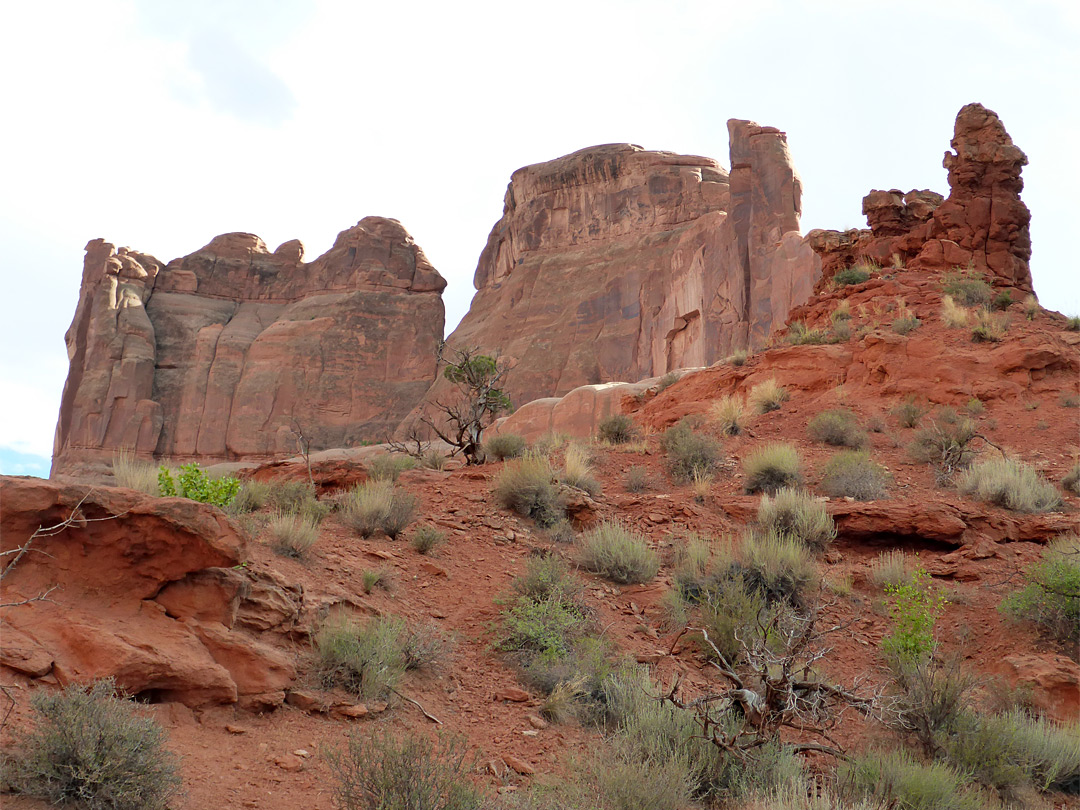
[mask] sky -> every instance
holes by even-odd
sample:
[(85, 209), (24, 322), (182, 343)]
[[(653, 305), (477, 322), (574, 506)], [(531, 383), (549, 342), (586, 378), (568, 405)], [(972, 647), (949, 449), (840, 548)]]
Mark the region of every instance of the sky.
[(270, 247), (299, 237), (310, 261), (330, 247), (337, 233), (371, 214), (399, 219), (446, 279), (447, 333), (468, 310), (475, 267), (514, 169), (596, 144), (623, 142), (727, 161), (727, 118), (747, 118), (783, 129), (804, 186), (802, 229), (865, 227), (860, 200), (872, 188), (949, 190), (941, 162), (960, 106), (977, 100), (997, 112), (1028, 159), (1023, 198), (1032, 212), (1032, 276), (1043, 306), (1080, 315), (1080, 287), (1072, 248), (1080, 183), (1080, 47), (1080, 5), (1072, 0), (907, 0), (901, 3), (854, 0), (549, 1), (544, 3), (342, 2), (327, 0), (73, 0), (3, 4), (0, 25), (7, 35), (0, 53), (3, 158), (0, 169), (0, 473), (46, 475), (67, 363), (64, 336), (77, 303), (84, 245), (97, 237), (169, 260), (192, 252), (223, 232), (244, 231), (260, 235)]

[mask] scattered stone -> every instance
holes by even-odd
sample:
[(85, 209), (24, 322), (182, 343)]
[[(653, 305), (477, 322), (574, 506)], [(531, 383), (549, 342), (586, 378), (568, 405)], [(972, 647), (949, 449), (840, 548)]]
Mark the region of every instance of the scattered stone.
[(284, 771), (291, 772), (298, 772), (303, 770), (305, 766), (304, 760), (294, 754), (288, 754), (275, 756), (272, 759), (273, 764)]
[(507, 687), (497, 692), (495, 696), (495, 700), (500, 700), (512, 702), (526, 702), (530, 700), (531, 696), (528, 692), (516, 687)]
[(369, 714), (369, 708), (364, 704), (353, 704), (355, 705), (338, 706), (333, 709), (333, 714), (347, 718), (354, 719), (362, 718)]
[(226, 724), (225, 729), (228, 733), (235, 735), (240, 735), (248, 733), (249, 729), (245, 727), (232, 724)]
[(439, 566), (429, 561), (422, 561), (419, 565), (420, 570), (430, 575), (438, 577), (448, 577), (448, 572)]
[(531, 737), (535, 737), (539, 735), (539, 731), (534, 729), (530, 730), (523, 730), (521, 733), (525, 736)]
[(545, 729), (549, 727), (549, 723), (537, 714), (530, 714), (526, 718), (530, 725), (531, 725), (536, 729)]
[(535, 769), (529, 764), (523, 760), (511, 754), (502, 754), (502, 761), (511, 769), (521, 775), (531, 775), (535, 774)]
[(329, 707), (327, 700), (320, 694), (309, 690), (294, 690), (286, 691), (285, 703), (306, 712), (314, 712), (323, 713), (327, 711)]

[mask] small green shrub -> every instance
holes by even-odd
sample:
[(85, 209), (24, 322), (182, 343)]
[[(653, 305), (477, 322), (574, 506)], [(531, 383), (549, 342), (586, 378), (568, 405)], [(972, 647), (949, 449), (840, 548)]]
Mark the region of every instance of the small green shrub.
[(1080, 463), (1076, 463), (1062, 478), (1061, 483), (1065, 490), (1075, 495), (1080, 495)]
[(938, 617), (942, 614), (947, 603), (944, 597), (933, 592), (930, 575), (922, 567), (916, 567), (907, 582), (899, 585), (886, 585), (885, 590), (889, 597), (889, 606), (893, 627), (890, 633), (882, 639), (882, 650), (887, 660), (901, 664), (916, 664), (929, 658), (934, 649), (934, 626)]
[(972, 416), (981, 416), (985, 411), (985, 405), (982, 400), (981, 400), (976, 397), (972, 397), (965, 406), (966, 411)]
[(710, 408), (710, 416), (722, 433), (728, 435), (738, 435), (742, 432), (744, 413), (744, 407), (742, 401), (736, 396), (724, 396), (714, 402)]
[(757, 520), (760, 527), (766, 532), (783, 534), (804, 544), (815, 551), (823, 551), (835, 538), (837, 533), (835, 525), (824, 504), (819, 502), (808, 492), (792, 488), (782, 488), (776, 492), (775, 498), (764, 494), (759, 505)]
[(471, 783), (469, 777), (476, 766), (467, 754), (468, 748), (465, 738), (441, 735), (435, 741), (411, 734), (396, 738), (386, 730), (376, 733), (351, 733), (344, 751), (329, 749), (326, 759), (335, 781), (333, 788), (336, 805), (344, 810), (480, 810), (485, 804), (483, 796)]
[[(711, 642), (730, 665), (738, 663), (742, 654), (742, 646), (739, 640), (747, 641), (757, 630), (757, 622), (766, 606), (766, 597), (763, 591), (754, 587), (748, 587), (740, 570), (736, 568), (730, 568), (708, 580), (692, 599), (687, 599), (693, 591), (683, 591), (683, 598), (696, 606), (699, 616), (698, 620), (707, 633)], [(709, 658), (715, 657), (715, 651), (701, 638), (701, 650)]]
[(117, 486), (133, 489), (155, 497), (160, 495), (157, 475), (159, 470), (151, 463), (137, 460), (133, 450), (121, 450), (113, 456), (112, 470)]
[(302, 557), (314, 546), (318, 539), (319, 531), (317, 522), (296, 514), (277, 513), (270, 520), (268, 526), (271, 538), (271, 544), (274, 551), (283, 556), (298, 558)]
[(1066, 322), (1066, 330), (1071, 331), (1080, 331), (1080, 315), (1068, 316)]
[(446, 541), (446, 536), (444, 532), (430, 525), (425, 524), (416, 528), (413, 533), (410, 543), (411, 547), (420, 554), (427, 554), (442, 544)]
[(542, 527), (554, 526), (565, 520), (565, 507), (556, 482), (556, 474), (546, 457), (535, 454), (527, 454), (521, 458), (508, 462), (496, 478), (494, 493), (499, 504), (533, 520)]
[(873, 583), (880, 588), (885, 589), (890, 587), (896, 589), (910, 580), (913, 569), (913, 564), (903, 550), (895, 549), (886, 552), (880, 552), (877, 559), (870, 564), (870, 578)]
[(13, 791), (40, 798), (54, 805), (73, 803), (90, 810), (164, 810), (181, 789), (178, 758), (164, 748), (166, 734), (153, 719), (139, 715), (133, 702), (114, 697), (115, 683), (107, 679), (88, 686), (70, 685), (60, 691), (37, 690), (30, 701), (36, 720), (33, 729), (18, 741), (18, 754), (4, 763), (2, 779)]
[(980, 309), (975, 312), (975, 323), (972, 329), (972, 341), (977, 342), (1000, 342), (1006, 334), (1008, 326), (1008, 318), (1007, 313), (995, 313), (987, 309)]
[(996, 295), (994, 297), (991, 303), (991, 308), (996, 311), (1005, 311), (1012, 305), (1013, 301), (1011, 291), (1007, 290), (1002, 290)]
[(726, 358), (725, 362), (735, 367), (740, 367), (745, 365), (751, 354), (746, 349), (739, 349)]
[(248, 479), (242, 483), (236, 496), (230, 504), (227, 511), (238, 515), (257, 511), (266, 506), (270, 498), (270, 482)]
[(434, 448), (429, 448), (422, 452), (420, 463), (425, 468), (435, 470), (444, 470), (447, 464), (447, 459), (444, 453)]
[(583, 491), (593, 497), (599, 496), (602, 489), (600, 484), (592, 475), (592, 462), (587, 450), (579, 444), (569, 444), (564, 454), (563, 469), (559, 475), (560, 482)]
[(774, 379), (769, 379), (753, 386), (748, 395), (747, 401), (752, 410), (759, 416), (780, 409), (783, 403), (787, 401), (789, 397), (788, 391)]
[(933, 465), (936, 469), (939, 482), (949, 481), (956, 472), (968, 468), (975, 456), (975, 451), (971, 444), (978, 434), (974, 421), (964, 418), (953, 420), (940, 418), (927, 427), (919, 430), (908, 448), (909, 455), (915, 460)]
[(1039, 561), (1030, 566), (1026, 572), (1027, 585), (1006, 597), (999, 608), (1014, 619), (1033, 622), (1059, 641), (1072, 645), (1074, 650), (1080, 642), (1080, 535), (1072, 533), (1057, 538), (1048, 545)]
[(518, 458), (527, 451), (527, 443), (522, 436), (515, 434), (502, 434), (489, 439), (484, 445), (484, 457), (499, 462), (509, 459)]
[(874, 752), (855, 756), (852, 760), (839, 764), (837, 779), (849, 798), (876, 799), (897, 810), (984, 810), (983, 798), (968, 791), (970, 780), (941, 762), (925, 765), (918, 762), (904, 751)]
[(861, 501), (877, 500), (886, 496), (889, 475), (885, 468), (873, 461), (866, 450), (846, 450), (835, 455), (826, 464), (823, 471), (822, 489), (831, 497), (849, 497)]
[(893, 320), (892, 325), (892, 330), (896, 333), (902, 335), (907, 335), (921, 326), (922, 321), (913, 314), (905, 310), (901, 315)]
[(632, 418), (625, 414), (614, 414), (600, 421), (598, 425), (598, 439), (617, 445), (627, 443), (633, 440), (636, 435), (636, 430)]
[(563, 658), (570, 653), (575, 641), (585, 633), (589, 617), (579, 600), (566, 598), (562, 593), (552, 593), (541, 597), (523, 597), (516, 599), (510, 607), (502, 612), (502, 626), (496, 646), (502, 651), (526, 653), (526, 661), (541, 656), (549, 661)]
[(839, 287), (865, 283), (871, 276), (871, 268), (865, 265), (857, 265), (840, 270), (834, 275), (833, 280), (834, 284)]
[(394, 540), (412, 521), (417, 503), (415, 496), (396, 488), (391, 481), (384, 479), (364, 482), (349, 492), (344, 501), (341, 513), (342, 522), (366, 538), (381, 530)]
[(630, 467), (627, 471), (624, 480), (624, 486), (627, 492), (636, 493), (644, 491), (649, 488), (649, 477), (648, 472), (644, 467), (635, 465)]
[(644, 537), (614, 522), (605, 522), (583, 535), (579, 540), (580, 562), (585, 569), (602, 575), (618, 583), (639, 583), (651, 581), (659, 571), (659, 561), (655, 552), (649, 548)]
[(307, 481), (278, 479), (268, 482), (266, 493), (266, 502), (277, 511), (295, 514), (300, 512), (306, 504), (316, 499), (316, 493), (314, 487)]
[(992, 288), (982, 275), (969, 268), (965, 270), (956, 270), (948, 272), (943, 276), (942, 287), (943, 293), (965, 306), (984, 306), (990, 304), (993, 294)]
[(996, 459), (979, 463), (966, 472), (959, 482), (960, 491), (966, 495), (1014, 511), (1034, 513), (1056, 510), (1062, 506), (1062, 499), (1056, 488), (1040, 476), (1035, 469), (1015, 459)]
[(808, 435), (813, 440), (836, 446), (859, 448), (866, 444), (867, 438), (865, 433), (859, 426), (857, 418), (853, 412), (843, 409), (835, 409), (822, 412), (811, 419), (808, 425)]
[(926, 412), (926, 408), (915, 400), (914, 395), (910, 395), (901, 403), (894, 408), (892, 412), (897, 418), (901, 427), (910, 429), (917, 426)]
[(555, 597), (562, 601), (576, 604), (580, 602), (583, 590), (582, 584), (572, 573), (567, 563), (560, 557), (554, 554), (546, 554), (538, 557), (532, 557), (527, 560), (525, 573), (513, 580), (511, 587), (517, 595), (535, 600), (540, 600)]
[(761, 492), (772, 494), (785, 487), (797, 487), (802, 483), (801, 462), (797, 451), (791, 444), (773, 443), (750, 454), (743, 462), (744, 489), (747, 494), (753, 494)]
[(361, 585), (363, 592), (369, 594), (377, 587), (381, 587), (388, 590), (389, 583), (387, 571), (378, 569), (366, 569), (361, 572)]
[(406, 669), (405, 647), (406, 641), (406, 626), (403, 620), (386, 616), (377, 617), (360, 624), (342, 615), (330, 617), (315, 634), (316, 672), (325, 688), (339, 687), (355, 692), (361, 699), (382, 699), (398, 684)]
[(158, 490), (163, 497), (182, 497), (224, 508), (230, 504), (240, 489), (240, 481), (233, 477), (222, 477), (213, 479), (195, 462), (180, 466), (178, 477), (174, 479), (172, 471), (163, 464), (158, 470)]
[(667, 457), (667, 467), (672, 479), (680, 483), (690, 482), (696, 473), (712, 474), (718, 468), (723, 459), (722, 450), (718, 442), (710, 437), (695, 430), (685, 420), (666, 430), (661, 437), (661, 447)]
[(749, 532), (743, 539), (738, 551), (744, 581), (747, 587), (760, 593), (769, 604), (786, 603), (796, 607), (802, 607), (805, 590), (817, 580), (817, 572), (809, 549), (803, 544), (784, 535), (773, 532)]
[(415, 468), (417, 462), (413, 457), (401, 454), (383, 454), (372, 457), (368, 463), (368, 471), (371, 478), (378, 481), (383, 480), (396, 482), (402, 472)]
[(676, 372), (672, 371), (667, 373), (660, 378), (656, 384), (656, 389), (658, 394), (664, 391), (679, 381), (680, 377)]
[[(1062, 726), (1017, 710), (1013, 710), (1002, 715), (979, 719), (981, 737), (992, 744), (997, 743), (1003, 750), (997, 760), (1000, 766), (1020, 768), (1024, 779), (1041, 791), (1074, 789), (1080, 781), (1080, 730), (1075, 722)], [(974, 770), (989, 759), (981, 746), (971, 744), (971, 736), (957, 734), (949, 754), (950, 759), (957, 760), (957, 746), (967, 747), (966, 761)], [(996, 784), (987, 780), (993, 787), (1006, 788), (1008, 784)]]
[(787, 337), (787, 342), (792, 345), (817, 345), (824, 344), (827, 340), (827, 335), (825, 330), (814, 328), (808, 328), (802, 321), (795, 321), (789, 325)]

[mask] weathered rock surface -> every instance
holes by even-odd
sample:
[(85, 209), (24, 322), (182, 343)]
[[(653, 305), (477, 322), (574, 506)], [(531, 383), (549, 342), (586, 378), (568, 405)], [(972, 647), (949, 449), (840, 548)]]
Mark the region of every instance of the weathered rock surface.
[(289, 241), (273, 252), (255, 235), (235, 233), (217, 237), (201, 250), (165, 265), (151, 257), (98, 240), (88, 243), (79, 303), (67, 340), (70, 363), (54, 445), (53, 475), (104, 471), (117, 449), (133, 449), (138, 456), (207, 463), (296, 453), (300, 431), (313, 450), (340, 447), (384, 436), (410, 411), (435, 378), (435, 349), (442, 336), (444, 315), (441, 293), (446, 284), (402, 226), (395, 220), (369, 217), (339, 235), (332, 249), (311, 263), (303, 263), (301, 243)]
[[(506, 193), (503, 216), (493, 228), (474, 275), (477, 291), (468, 314), (448, 340), (450, 345), (500, 353), (514, 364), (507, 387), (516, 406), (544, 397), (563, 395), (579, 386), (657, 376), (674, 369), (707, 365), (738, 347), (762, 345), (773, 328), (783, 323), (789, 307), (808, 298), (818, 271), (815, 257), (799, 233), (801, 183), (791, 164), (784, 133), (746, 121), (730, 120), (731, 174), (712, 159), (645, 150), (629, 144), (601, 145), (515, 171)], [(440, 379), (428, 395), (435, 398), (446, 391), (447, 384)]]
[(1028, 292), (1032, 289), (1028, 262), (1031, 252), (1029, 228), (1030, 212), (1019, 197), (1024, 185), (1020, 173), (1028, 161), (1026, 155), (1014, 145), (997, 114), (978, 104), (967, 104), (958, 112), (951, 144), (953, 151), (945, 153), (943, 164), (948, 171), (950, 193), (947, 199), (933, 192), (913, 190), (905, 194), (896, 189), (871, 191), (863, 200), (863, 212), (871, 229), (841, 232), (814, 230), (807, 237), (812, 248), (821, 255), (825, 281), (839, 270), (861, 260), (870, 260), (887, 267), (897, 258), (909, 268), (938, 269), (972, 266), (977, 271), (989, 273), (997, 284)]
[[(111, 676), (128, 692), (154, 700), (176, 701), (191, 706), (271, 698), (280, 703), (296, 674), (292, 661), (254, 636), (245, 613), (266, 614), (267, 592), (283, 591), (273, 580), (233, 569), (244, 557), (244, 540), (221, 510), (185, 499), (155, 498), (124, 489), (62, 485), (40, 479), (0, 477), (0, 498), (4, 505), (0, 529), (0, 549), (6, 552), (24, 545), (39, 527), (67, 525), (57, 531), (43, 532), (4, 578), (4, 625), (0, 649), (0, 663), (34, 679), (51, 675), (58, 683), (83, 682)], [(265, 622), (265, 629), (273, 629), (286, 619), (284, 610), (278, 622)], [(289, 602), (289, 593), (276, 593), (277, 601)]]

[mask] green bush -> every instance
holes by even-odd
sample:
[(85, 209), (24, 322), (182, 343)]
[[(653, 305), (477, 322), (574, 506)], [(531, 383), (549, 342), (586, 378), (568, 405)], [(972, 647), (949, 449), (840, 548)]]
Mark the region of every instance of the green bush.
[(892, 328), (895, 333), (902, 335), (907, 335), (921, 326), (922, 321), (911, 313), (905, 312), (892, 321)]
[[(1025, 780), (1041, 791), (1073, 789), (1080, 783), (1080, 729), (1075, 722), (1061, 726), (1018, 710), (1014, 710), (999, 716), (979, 719), (981, 737), (1004, 749), (998, 761), (1008, 767), (1019, 767)], [(970, 744), (973, 737), (961, 733), (955, 736), (949, 757), (956, 763), (959, 748), (966, 748), (965, 759), (974, 770), (988, 759), (979, 746)], [(986, 780), (987, 784), (999, 787), (990, 780)]]
[(555, 472), (546, 457), (534, 454), (526, 454), (525, 456), (507, 463), (496, 478), (494, 493), (499, 504), (533, 520), (542, 527), (554, 526), (565, 520), (565, 508), (562, 496), (557, 485)]
[(824, 344), (827, 340), (827, 335), (825, 330), (814, 328), (808, 328), (802, 321), (795, 321), (789, 325), (787, 337), (787, 342), (792, 345), (817, 345)]
[(164, 748), (166, 734), (154, 720), (140, 715), (132, 702), (114, 697), (115, 685), (108, 679), (86, 686), (70, 685), (60, 691), (37, 690), (30, 700), (37, 723), (17, 744), (18, 753), (3, 765), (3, 779), (13, 791), (38, 797), (54, 805), (73, 803), (90, 810), (164, 810), (181, 789), (178, 759)]
[(808, 435), (813, 440), (836, 446), (859, 448), (866, 444), (867, 437), (864, 431), (860, 428), (855, 414), (850, 411), (842, 409), (835, 409), (822, 412), (811, 419), (808, 425)]
[(1080, 315), (1068, 316), (1066, 322), (1066, 329), (1069, 331), (1080, 331)]
[(228, 507), (228, 511), (233, 514), (243, 514), (258, 511), (268, 504), (270, 496), (270, 482), (248, 479), (243, 481), (237, 494)]
[(738, 550), (744, 583), (747, 587), (760, 593), (769, 604), (786, 603), (798, 608), (802, 606), (804, 593), (817, 579), (817, 571), (809, 549), (804, 545), (786, 536), (772, 532), (749, 532), (744, 537)]
[[(766, 606), (766, 598), (763, 592), (747, 584), (740, 570), (730, 568), (725, 572), (721, 572), (704, 583), (690, 604), (695, 605), (699, 622), (708, 634), (708, 638), (730, 665), (738, 663), (742, 654), (742, 646), (739, 639), (748, 642), (757, 629), (758, 620)], [(709, 659), (716, 655), (702, 637), (701, 650)], [(694, 591), (682, 590), (685, 599)]]
[(329, 749), (326, 759), (335, 781), (333, 789), (336, 803), (343, 810), (478, 810), (485, 805), (484, 798), (468, 779), (475, 768), (467, 753), (467, 744), (463, 737), (440, 735), (436, 741), (410, 734), (395, 739), (387, 729), (377, 733), (363, 732), (350, 733), (345, 751)]
[(1006, 313), (995, 313), (987, 309), (980, 309), (975, 312), (975, 323), (972, 329), (972, 341), (977, 342), (1000, 342), (1004, 337), (1008, 328), (1008, 317)]
[(774, 494), (782, 488), (799, 486), (802, 482), (801, 463), (797, 450), (791, 444), (773, 443), (750, 454), (743, 462), (744, 489), (747, 494), (763, 493)]
[(644, 537), (614, 522), (606, 522), (584, 534), (579, 540), (580, 562), (585, 569), (602, 575), (618, 583), (641, 583), (653, 580), (659, 569), (659, 561), (655, 552), (649, 548)]
[(163, 497), (182, 497), (224, 508), (230, 504), (240, 489), (240, 481), (233, 477), (208, 478), (207, 473), (195, 462), (180, 467), (178, 478), (174, 479), (172, 471), (164, 465), (159, 468), (158, 477), (158, 490)]
[(994, 297), (991, 303), (991, 308), (997, 311), (1003, 311), (1008, 309), (1013, 303), (1012, 295), (1010, 290), (1002, 290)]
[(366, 538), (381, 530), (394, 540), (412, 521), (417, 503), (415, 496), (396, 488), (391, 481), (383, 479), (364, 482), (349, 492), (344, 501), (340, 516), (343, 523)]
[(971, 443), (977, 435), (977, 428), (970, 419), (964, 418), (953, 420), (940, 418), (928, 427), (919, 430), (908, 448), (909, 455), (915, 460), (933, 465), (936, 469), (939, 482), (949, 481), (956, 472), (968, 468), (976, 455)]
[(583, 587), (579, 580), (574, 576), (566, 562), (554, 553), (536, 557), (531, 557), (527, 560), (525, 573), (512, 581), (511, 586), (517, 595), (535, 600), (541, 600), (554, 597), (562, 601), (577, 605), (581, 599)]
[(887, 660), (902, 663), (918, 663), (929, 658), (935, 647), (934, 626), (938, 617), (942, 614), (947, 603), (943, 596), (933, 593), (930, 575), (922, 567), (916, 567), (907, 582), (899, 585), (886, 585), (885, 590), (889, 597), (889, 606), (893, 629), (882, 640), (882, 650)]
[(1061, 482), (1064, 489), (1069, 492), (1076, 495), (1080, 495), (1080, 463), (1077, 463), (1066, 473)]
[(362, 699), (382, 699), (398, 684), (406, 669), (405, 649), (407, 636), (405, 623), (401, 619), (385, 616), (376, 617), (361, 625), (344, 616), (333, 616), (323, 623), (315, 636), (316, 673), (325, 688), (341, 687), (354, 692)]
[(624, 480), (624, 486), (627, 492), (634, 493), (642, 492), (649, 488), (649, 478), (648, 471), (642, 466), (635, 465), (630, 467), (627, 471)]
[(822, 551), (835, 539), (837, 532), (835, 525), (824, 504), (819, 502), (808, 492), (792, 488), (781, 488), (773, 498), (764, 494), (759, 505), (757, 520), (763, 531), (783, 534), (804, 544), (815, 551)]
[(508, 652), (524, 652), (526, 663), (534, 657), (541, 657), (552, 660), (561, 658), (569, 654), (575, 641), (583, 635), (587, 627), (588, 615), (580, 600), (566, 598), (562, 593), (553, 593), (545, 596), (535, 597), (520, 597), (507, 609), (503, 611), (501, 631), (496, 645), (498, 649)]
[(666, 430), (661, 437), (661, 447), (667, 458), (667, 465), (669, 473), (676, 482), (685, 483), (693, 480), (695, 474), (712, 474), (719, 466), (723, 458), (722, 450), (718, 442), (708, 436), (698, 432), (685, 420)]
[(889, 475), (885, 468), (871, 460), (868, 452), (860, 450), (847, 450), (834, 455), (824, 466), (822, 488), (830, 497), (850, 497), (860, 501), (870, 501), (886, 497)]
[(1039, 561), (1030, 566), (1026, 572), (1027, 585), (1006, 597), (999, 609), (1016, 620), (1031, 621), (1060, 641), (1071, 645), (1074, 650), (1080, 642), (1080, 535), (1073, 533), (1057, 538), (1048, 545)]
[(317, 542), (319, 534), (318, 524), (314, 520), (296, 514), (278, 513), (273, 516), (268, 525), (274, 551), (283, 556), (298, 558), (303, 557)]
[(965, 306), (984, 306), (990, 304), (993, 294), (992, 288), (982, 275), (969, 268), (962, 271), (956, 270), (946, 273), (943, 277), (942, 287), (944, 293)]
[(598, 439), (617, 445), (627, 443), (633, 440), (636, 434), (636, 430), (632, 418), (625, 414), (614, 414), (602, 420), (598, 425)]
[(397, 481), (401, 473), (416, 467), (416, 459), (410, 456), (401, 454), (382, 454), (372, 457), (368, 463), (368, 471), (371, 479), (378, 481), (384, 480), (393, 482)]
[(889, 752), (873, 752), (856, 756), (849, 761), (839, 764), (837, 780), (850, 798), (876, 799), (897, 810), (982, 810), (984, 806), (982, 798), (968, 790), (970, 783), (968, 778), (941, 763), (921, 764), (903, 751)]
[(1062, 498), (1056, 488), (1040, 476), (1032, 467), (1014, 459), (984, 461), (974, 466), (964, 474), (959, 483), (960, 491), (966, 495), (1013, 511), (1036, 513), (1056, 510), (1062, 506)]
[(913, 395), (905, 398), (903, 402), (896, 406), (892, 411), (903, 428), (913, 428), (917, 426), (926, 412), (926, 408), (915, 400)]
[(446, 536), (444, 532), (432, 526), (424, 524), (418, 527), (414, 530), (410, 543), (411, 547), (420, 554), (426, 554), (445, 542)]
[(489, 439), (484, 445), (484, 457), (499, 462), (523, 456), (527, 449), (527, 443), (522, 436), (515, 434), (503, 434)]
[(871, 276), (871, 268), (865, 265), (857, 265), (840, 270), (834, 274), (833, 279), (834, 284), (838, 287), (860, 284), (868, 280)]

